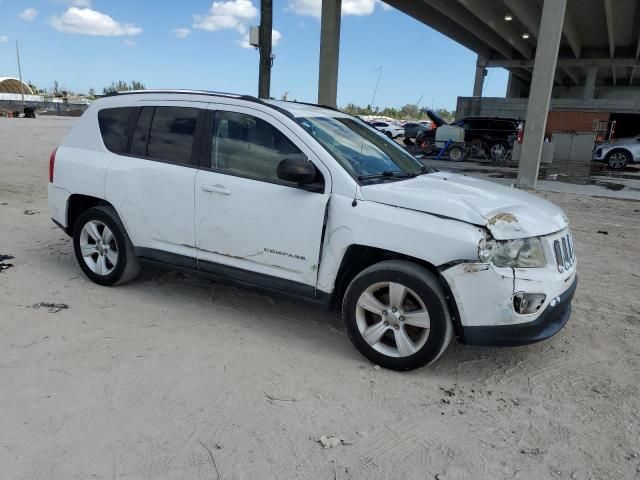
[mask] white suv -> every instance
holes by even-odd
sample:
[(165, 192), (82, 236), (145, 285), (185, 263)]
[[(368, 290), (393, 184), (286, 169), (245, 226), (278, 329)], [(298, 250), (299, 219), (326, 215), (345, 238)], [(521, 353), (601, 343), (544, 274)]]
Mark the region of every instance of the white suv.
[(437, 360), (455, 334), (460, 342), (477, 345), (520, 345), (542, 340), (556, 334), (567, 322), (577, 281), (575, 253), (567, 219), (558, 207), (533, 195), (474, 178), (427, 169), (401, 147), (360, 120), (335, 110), (306, 104), (259, 100), (252, 97), (196, 91), (147, 91), (116, 94), (94, 101), (50, 159), (49, 203), (53, 220), (72, 237), (76, 257), (85, 274), (97, 284), (111, 285), (133, 279), (144, 260), (223, 279), (241, 285), (264, 288), (301, 297), (341, 309), (347, 333), (358, 350), (371, 361), (390, 369), (409, 370)]

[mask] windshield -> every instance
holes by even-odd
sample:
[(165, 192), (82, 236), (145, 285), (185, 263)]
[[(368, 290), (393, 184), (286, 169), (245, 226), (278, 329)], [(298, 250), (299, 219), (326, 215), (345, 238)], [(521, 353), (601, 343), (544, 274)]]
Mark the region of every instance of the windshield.
[(348, 117), (305, 117), (296, 119), (301, 126), (308, 132), (348, 171), (362, 183), (375, 183), (410, 178), (430, 171), (416, 159), (408, 153), (395, 142), (357, 119)]

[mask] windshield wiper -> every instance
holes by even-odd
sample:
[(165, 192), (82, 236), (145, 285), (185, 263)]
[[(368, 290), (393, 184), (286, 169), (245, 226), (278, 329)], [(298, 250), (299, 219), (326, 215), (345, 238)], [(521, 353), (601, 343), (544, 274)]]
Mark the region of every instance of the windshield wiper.
[(358, 180), (365, 180), (383, 178), (396, 178), (400, 179), (407, 178), (412, 178), (417, 176), (417, 174), (408, 172), (384, 171), (379, 173), (373, 174), (362, 175), (358, 177)]

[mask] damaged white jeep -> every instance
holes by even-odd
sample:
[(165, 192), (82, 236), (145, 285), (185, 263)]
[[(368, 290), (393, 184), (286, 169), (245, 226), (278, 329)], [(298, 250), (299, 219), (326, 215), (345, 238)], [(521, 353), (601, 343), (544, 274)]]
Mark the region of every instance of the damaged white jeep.
[(577, 282), (575, 252), (567, 218), (558, 207), (533, 195), (485, 181), (426, 168), (394, 142), (356, 118), (331, 109), (306, 104), (258, 100), (252, 97), (199, 91), (146, 91), (114, 94), (93, 103), (50, 159), (49, 202), (53, 221), (73, 237), (74, 252), (84, 273), (97, 284), (110, 285), (134, 279), (143, 260), (209, 276), (245, 286), (264, 288), (301, 297), (341, 309), (347, 333), (358, 350), (371, 361), (389, 369), (408, 370), (433, 362), (441, 355), (454, 335), (463, 343), (477, 345), (520, 345), (540, 341), (557, 333), (567, 323)]

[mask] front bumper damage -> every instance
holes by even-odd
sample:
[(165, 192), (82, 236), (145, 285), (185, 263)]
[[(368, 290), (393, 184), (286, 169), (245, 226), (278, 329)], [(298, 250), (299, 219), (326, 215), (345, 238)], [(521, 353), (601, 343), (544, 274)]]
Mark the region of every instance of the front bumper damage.
[[(457, 331), (461, 343), (488, 346), (513, 346), (529, 344), (544, 340), (556, 334), (568, 321), (571, 311), (571, 301), (577, 286), (577, 280), (575, 264), (567, 271), (560, 274), (555, 266), (525, 269), (497, 268), (489, 264), (475, 263), (460, 263), (441, 272), (448, 284), (457, 307), (459, 319)], [(535, 313), (521, 314), (514, 309), (514, 296), (518, 293), (545, 294), (545, 300)]]
[(472, 326), (462, 327), (462, 342), (470, 345), (489, 346), (519, 346), (538, 342), (552, 337), (564, 327), (570, 318), (571, 310), (571, 302), (577, 287), (577, 276), (574, 276), (573, 282), (569, 288), (557, 298), (555, 302), (549, 304), (535, 320), (521, 324), (494, 326)]

